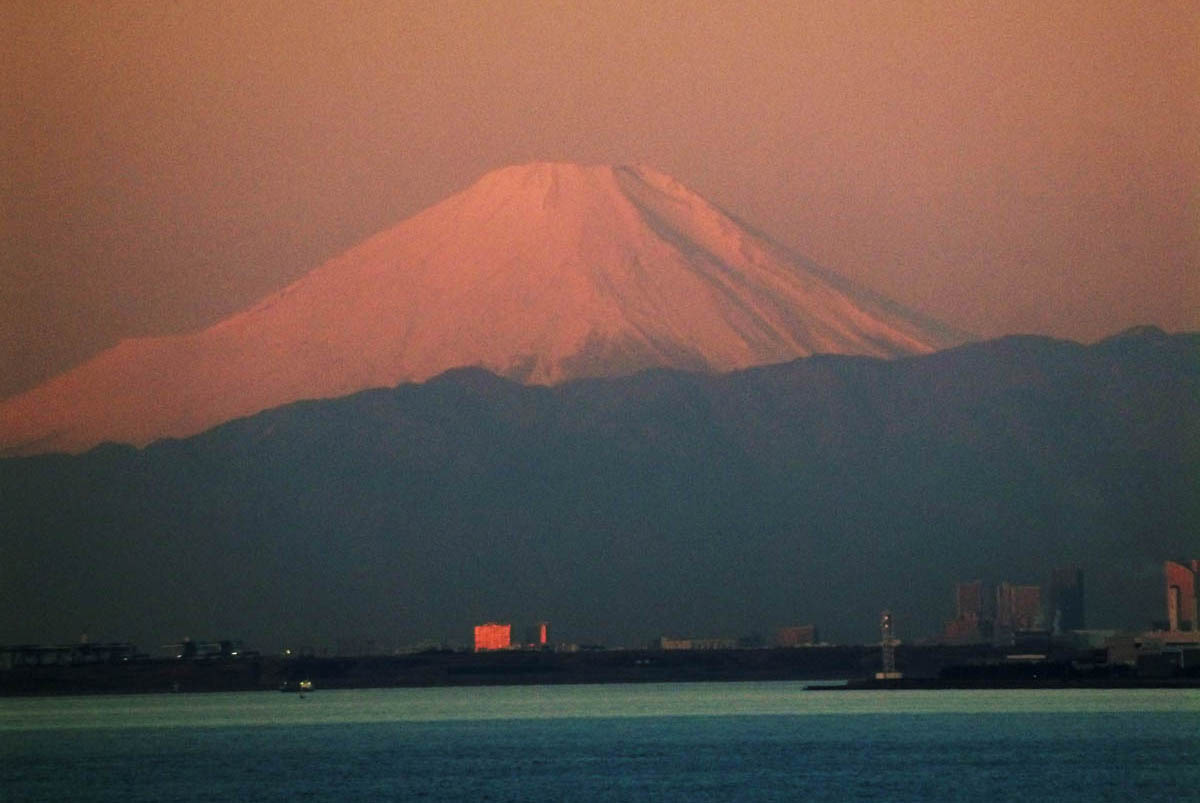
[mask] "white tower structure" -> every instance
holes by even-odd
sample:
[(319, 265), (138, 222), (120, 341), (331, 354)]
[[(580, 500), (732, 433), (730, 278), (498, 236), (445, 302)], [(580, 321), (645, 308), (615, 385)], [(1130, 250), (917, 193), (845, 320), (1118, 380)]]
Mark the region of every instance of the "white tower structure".
[(895, 669), (895, 647), (899, 644), (899, 640), (895, 638), (893, 618), (890, 611), (886, 610), (881, 613), (880, 627), (881, 631), (881, 656), (882, 660), (881, 671), (876, 673), (875, 678), (879, 680), (890, 680), (902, 678), (902, 674)]

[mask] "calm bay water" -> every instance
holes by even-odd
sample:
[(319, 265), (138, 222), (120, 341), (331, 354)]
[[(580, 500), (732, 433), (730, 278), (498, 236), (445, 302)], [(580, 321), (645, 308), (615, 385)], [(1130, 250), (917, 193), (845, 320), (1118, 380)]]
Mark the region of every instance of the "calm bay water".
[(320, 691), (304, 696), (267, 693), (0, 699), (0, 800), (461, 800), (940, 800), (977, 799), (1200, 800), (1200, 690), (1162, 690), (812, 692), (792, 683), (722, 683)]

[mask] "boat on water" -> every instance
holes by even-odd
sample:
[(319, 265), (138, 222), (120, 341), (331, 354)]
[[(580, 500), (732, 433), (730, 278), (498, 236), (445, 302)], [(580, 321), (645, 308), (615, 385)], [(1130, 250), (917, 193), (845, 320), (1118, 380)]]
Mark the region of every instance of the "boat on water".
[(284, 681), (280, 687), (280, 691), (286, 693), (303, 693), (310, 692), (314, 689), (312, 680), (304, 679), (297, 681)]

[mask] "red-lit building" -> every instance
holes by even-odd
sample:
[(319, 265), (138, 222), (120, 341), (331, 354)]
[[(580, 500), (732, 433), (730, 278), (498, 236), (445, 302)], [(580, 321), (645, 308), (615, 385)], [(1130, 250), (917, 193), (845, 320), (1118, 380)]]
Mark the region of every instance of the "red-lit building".
[(1197, 615), (1197, 578), (1200, 573), (1200, 560), (1192, 560), (1185, 563), (1166, 560), (1164, 566), (1168, 630), (1176, 632), (1200, 630), (1200, 622)]
[(506, 623), (499, 623), (489, 622), (474, 627), (474, 651), (509, 649), (511, 643), (511, 625)]

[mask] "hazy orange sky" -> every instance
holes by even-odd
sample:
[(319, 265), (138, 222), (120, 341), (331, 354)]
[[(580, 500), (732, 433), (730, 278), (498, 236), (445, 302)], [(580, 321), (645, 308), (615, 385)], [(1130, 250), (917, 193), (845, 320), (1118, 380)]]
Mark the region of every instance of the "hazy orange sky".
[(241, 308), (367, 236), (463, 188), (489, 169), (532, 160), (652, 164), (799, 252), (903, 303), (983, 336), (1030, 331), (1088, 341), (1141, 322), (1173, 330), (1200, 329), (1200, 2), (833, 3), (557, 2), (24, 2), (0, 3), (0, 101), (4, 188), (0, 201), (0, 396), (20, 390), (126, 337), (194, 330)]

